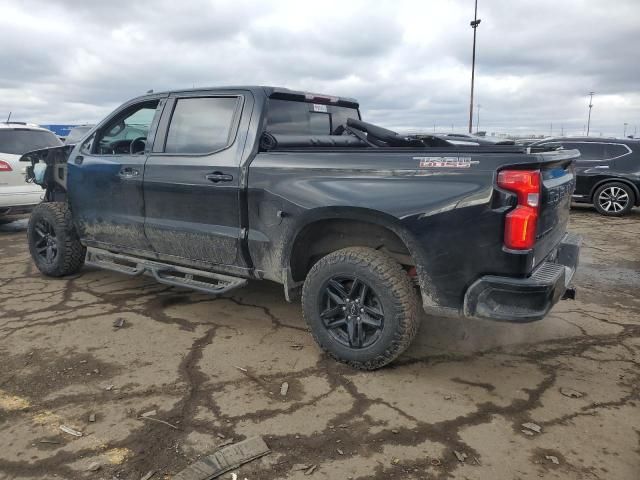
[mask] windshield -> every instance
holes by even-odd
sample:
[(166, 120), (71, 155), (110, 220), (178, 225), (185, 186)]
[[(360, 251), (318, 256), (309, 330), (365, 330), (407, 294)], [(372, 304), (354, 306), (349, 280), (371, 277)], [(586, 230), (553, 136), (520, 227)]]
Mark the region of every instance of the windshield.
[(0, 129), (0, 152), (8, 154), (21, 155), (30, 151), (51, 147), (59, 146), (63, 144), (54, 133), (47, 131), (23, 129)]
[(357, 109), (339, 106), (309, 103), (305, 102), (276, 99), (269, 99), (266, 131), (273, 134), (300, 135), (327, 135), (334, 134), (338, 126), (346, 124), (348, 118), (361, 119)]

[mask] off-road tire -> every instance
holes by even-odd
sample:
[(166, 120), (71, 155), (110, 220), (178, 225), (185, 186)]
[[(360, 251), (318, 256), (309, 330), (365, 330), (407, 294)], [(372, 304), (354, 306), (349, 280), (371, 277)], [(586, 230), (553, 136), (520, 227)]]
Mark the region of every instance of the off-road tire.
[[(607, 216), (619, 217), (625, 215), (634, 207), (636, 199), (634, 190), (629, 185), (622, 182), (609, 182), (598, 187), (593, 196), (593, 205), (600, 214)], [(611, 190), (616, 191), (622, 190), (627, 195), (626, 199), (626, 203), (622, 209), (618, 211), (605, 209), (601, 203), (601, 195), (605, 192), (610, 192)]]
[[(86, 252), (86, 248), (81, 244), (73, 224), (71, 211), (66, 203), (60, 202), (47, 202), (39, 204), (32, 212), (29, 221), (27, 231), (29, 249), (33, 260), (39, 270), (45, 275), (53, 277), (61, 277), (78, 272), (84, 264)], [(42, 222), (46, 222), (52, 229), (56, 251), (55, 257), (49, 262), (38, 252), (38, 242), (41, 238), (36, 230)]]
[[(418, 303), (415, 288), (406, 271), (394, 260), (380, 251), (362, 247), (351, 247), (332, 252), (319, 260), (310, 270), (304, 283), (302, 295), (302, 302), (304, 317), (318, 345), (329, 355), (336, 360), (361, 370), (374, 370), (389, 364), (408, 348), (415, 336), (419, 326)], [(367, 347), (354, 349), (340, 343), (330, 334), (321, 317), (321, 305), (323, 292), (329, 280), (341, 275), (352, 275), (362, 280), (375, 293), (384, 312), (383, 326), (375, 343)]]

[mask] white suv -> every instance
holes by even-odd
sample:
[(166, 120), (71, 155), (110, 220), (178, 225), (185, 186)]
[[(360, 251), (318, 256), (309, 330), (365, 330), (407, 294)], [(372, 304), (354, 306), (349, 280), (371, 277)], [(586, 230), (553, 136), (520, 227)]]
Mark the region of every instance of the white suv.
[(25, 177), (27, 163), (20, 163), (19, 159), (24, 153), (34, 150), (62, 145), (62, 143), (54, 133), (38, 126), (30, 124), (13, 122), (9, 123), (0, 123), (0, 217), (12, 214), (27, 213), (41, 201), (44, 191), (40, 186), (26, 182)]

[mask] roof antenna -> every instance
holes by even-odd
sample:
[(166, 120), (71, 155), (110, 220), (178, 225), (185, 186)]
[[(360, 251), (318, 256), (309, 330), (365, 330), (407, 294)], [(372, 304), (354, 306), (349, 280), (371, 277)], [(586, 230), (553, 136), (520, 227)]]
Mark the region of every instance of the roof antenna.
[(7, 122), (4, 122), (8, 124), (10, 120), (12, 113), (11, 111), (10, 111), (6, 121)]

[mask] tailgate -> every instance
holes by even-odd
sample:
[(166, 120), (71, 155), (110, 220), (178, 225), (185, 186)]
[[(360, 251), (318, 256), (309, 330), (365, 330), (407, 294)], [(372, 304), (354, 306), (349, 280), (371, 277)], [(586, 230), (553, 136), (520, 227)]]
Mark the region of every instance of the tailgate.
[(534, 265), (538, 265), (543, 260), (557, 247), (567, 230), (572, 195), (575, 187), (575, 164), (574, 159), (580, 154), (576, 151), (566, 151), (561, 154), (553, 152), (539, 154), (542, 183), (540, 210), (536, 238), (536, 244), (534, 248)]

